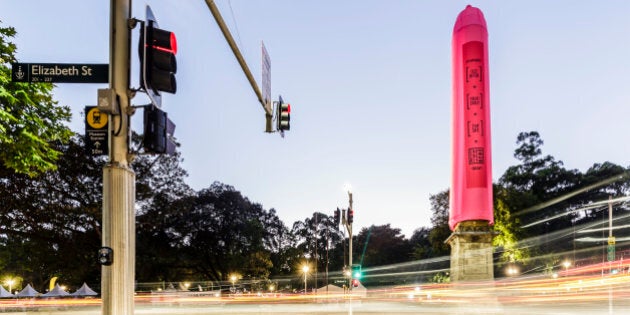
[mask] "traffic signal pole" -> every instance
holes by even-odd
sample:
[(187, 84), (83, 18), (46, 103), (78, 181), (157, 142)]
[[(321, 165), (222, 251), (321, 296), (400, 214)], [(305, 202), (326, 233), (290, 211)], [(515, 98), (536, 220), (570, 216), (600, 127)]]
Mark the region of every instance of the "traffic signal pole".
[[(347, 222), (346, 226), (349, 234), (349, 267), (351, 267), (353, 262), (353, 248), (352, 244), (353, 244), (352, 226), (352, 222)], [(348, 213), (350, 213), (350, 211), (353, 211), (353, 205), (352, 192), (348, 191), (349, 201), (349, 206)]]
[(266, 102), (263, 98), (262, 93), (255, 80), (252, 74), (239, 49), (213, 0), (206, 0), (207, 5), (224, 36), (243, 71), (263, 108), (265, 112), (266, 120), (266, 132), (273, 132), (272, 119), (273, 118), (271, 106), (271, 101)]
[[(353, 263), (352, 256), (353, 252), (352, 239), (353, 238), (352, 231), (352, 223), (350, 219), (350, 214), (353, 209), (353, 203), (352, 192), (348, 190), (349, 204), (349, 208), (343, 211), (342, 222), (348, 232), (349, 238), (349, 248), (348, 263), (347, 268), (351, 268)], [(348, 285), (350, 291), (352, 287), (351, 281), (353, 276), (351, 271), (350, 273), (350, 277)]]
[(109, 124), (110, 141), (109, 146), (109, 162), (103, 167), (103, 194), (102, 245), (113, 249), (113, 261), (111, 265), (102, 267), (101, 293), (102, 299), (102, 315), (132, 315), (134, 311), (135, 251), (135, 174), (130, 166), (131, 159), (129, 153), (130, 130), (129, 126), (130, 110), (129, 98), (130, 56), (130, 28), (128, 22), (131, 17), (131, 0), (110, 0), (110, 70), (109, 77), (110, 87), (115, 93), (120, 110), (118, 114), (110, 114), (109, 118), (113, 123)]

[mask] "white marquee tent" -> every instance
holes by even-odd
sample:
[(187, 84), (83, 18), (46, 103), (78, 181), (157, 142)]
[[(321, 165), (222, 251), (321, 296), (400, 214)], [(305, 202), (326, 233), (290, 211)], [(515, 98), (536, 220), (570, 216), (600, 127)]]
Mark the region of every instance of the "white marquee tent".
[(32, 287), (30, 284), (26, 284), (28, 285), (21, 291), (17, 294), (17, 297), (34, 297), (39, 295), (41, 294), (34, 289)]

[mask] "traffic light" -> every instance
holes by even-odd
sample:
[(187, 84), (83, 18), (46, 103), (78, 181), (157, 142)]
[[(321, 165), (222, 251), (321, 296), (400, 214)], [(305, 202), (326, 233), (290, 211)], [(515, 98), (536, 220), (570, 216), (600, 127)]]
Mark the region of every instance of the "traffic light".
[(145, 151), (149, 153), (167, 154), (174, 155), (176, 144), (172, 138), (175, 130), (175, 125), (168, 117), (167, 113), (161, 110), (157, 107), (153, 105), (150, 105), (144, 109), (144, 133), (143, 144)]
[(111, 265), (113, 262), (113, 250), (109, 247), (103, 247), (99, 249), (98, 254), (98, 260), (99, 264), (107, 266)]
[(291, 109), (290, 104), (286, 103), (284, 103), (282, 98), (280, 95), (279, 99), (277, 113), (277, 130), (281, 131), (290, 130), (290, 113)]
[(352, 282), (352, 286), (356, 288), (357, 287), (359, 286), (359, 280), (357, 279), (353, 279)]
[(347, 220), (348, 224), (352, 224), (353, 223), (354, 211), (355, 210), (349, 209), (348, 212), (348, 216)]
[(141, 67), (140, 72), (140, 85), (145, 88), (147, 93), (151, 93), (159, 95), (159, 91), (176, 94), (176, 83), (175, 74), (177, 71), (177, 64), (175, 56), (177, 49), (177, 41), (174, 33), (172, 32), (157, 28), (155, 21), (148, 20), (146, 26), (140, 28), (140, 43), (139, 47), (140, 63)]
[(351, 267), (351, 278), (357, 280), (362, 278), (361, 264), (353, 264)]
[(340, 210), (341, 209), (337, 208), (334, 213), (334, 222), (337, 226), (340, 222)]

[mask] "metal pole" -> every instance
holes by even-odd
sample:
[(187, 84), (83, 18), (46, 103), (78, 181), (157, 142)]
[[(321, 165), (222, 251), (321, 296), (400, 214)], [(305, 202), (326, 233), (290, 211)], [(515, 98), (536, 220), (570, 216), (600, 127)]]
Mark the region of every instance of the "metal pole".
[(317, 286), (318, 276), (318, 255), (317, 251), (318, 247), (318, 214), (319, 213), (315, 212), (315, 284), (314, 289), (315, 293), (317, 293), (317, 289), (318, 285)]
[[(347, 227), (349, 234), (349, 267), (352, 268), (353, 249), (352, 244), (353, 243), (352, 236), (352, 224), (348, 222)], [(348, 212), (352, 211), (353, 207), (353, 205), (352, 192), (348, 191), (349, 199), (349, 207)]]
[(207, 5), (230, 47), (232, 51), (248, 80), (265, 112), (267, 121), (266, 128), (266, 132), (272, 132), (272, 115), (271, 102), (265, 102), (263, 98), (262, 93), (257, 84), (251, 72), (240, 51), (218, 9), (213, 0), (206, 0)]
[(611, 199), (612, 201), (612, 196), (609, 196), (609, 212), (608, 210), (609, 218), (609, 237), (611, 237), (613, 236), (612, 227), (612, 204)]
[(110, 0), (110, 71), (109, 76), (110, 88), (114, 90), (121, 109), (119, 115), (109, 115), (110, 120), (109, 129), (110, 136), (109, 151), (109, 162), (103, 167), (103, 200), (102, 245), (113, 249), (113, 265), (102, 267), (102, 279), (101, 290), (103, 315), (132, 315), (134, 311), (135, 249), (135, 174), (130, 167), (130, 157), (128, 153), (130, 135), (129, 118), (130, 32), (128, 21), (131, 17), (131, 0)]

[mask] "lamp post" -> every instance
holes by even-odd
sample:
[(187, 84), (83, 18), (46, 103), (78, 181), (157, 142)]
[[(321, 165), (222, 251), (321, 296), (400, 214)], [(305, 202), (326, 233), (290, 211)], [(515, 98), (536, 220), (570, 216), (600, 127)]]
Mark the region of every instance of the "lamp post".
[(307, 274), (309, 270), (309, 266), (308, 265), (304, 265), (302, 269), (302, 270), (304, 274), (304, 292), (306, 295), (307, 291)]
[(231, 284), (232, 282), (232, 287), (230, 291), (233, 291), (231, 292), (236, 293), (235, 282), (237, 280), (237, 276), (233, 274), (230, 276)]
[(6, 283), (9, 287), (9, 293), (13, 294), (12, 293), (12, 286), (14, 283), (15, 282), (14, 279), (9, 279), (5, 281), (7, 282)]

